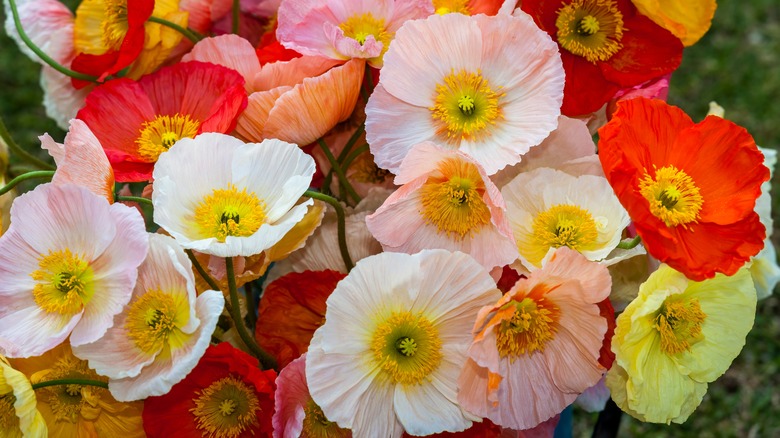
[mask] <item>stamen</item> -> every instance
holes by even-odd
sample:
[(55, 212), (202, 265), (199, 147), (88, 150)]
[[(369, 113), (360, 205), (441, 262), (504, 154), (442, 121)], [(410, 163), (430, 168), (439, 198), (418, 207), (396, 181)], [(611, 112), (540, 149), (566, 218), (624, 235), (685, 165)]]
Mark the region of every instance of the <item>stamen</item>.
[(693, 180), (689, 175), (673, 166), (666, 166), (660, 169), (656, 169), (653, 177), (647, 172), (640, 181), (639, 188), (640, 194), (648, 200), (650, 212), (664, 222), (669, 227), (686, 224), (697, 221), (703, 204), (703, 198)]
[(187, 115), (177, 114), (173, 116), (162, 115), (156, 117), (153, 121), (145, 122), (142, 126), (139, 135), (135, 142), (138, 147), (138, 154), (148, 162), (156, 162), (160, 154), (166, 151), (178, 141), (183, 138), (192, 138), (197, 135), (200, 123), (192, 119)]
[(493, 90), (487, 80), (482, 76), (481, 72), (473, 73), (462, 70), (457, 73), (453, 72), (443, 78), (443, 83), (437, 84), (436, 89), (435, 105), (429, 108), (438, 134), (443, 139), (453, 143), (466, 139), (478, 139), (490, 134), (490, 127), (503, 117), (500, 100), (505, 94)]

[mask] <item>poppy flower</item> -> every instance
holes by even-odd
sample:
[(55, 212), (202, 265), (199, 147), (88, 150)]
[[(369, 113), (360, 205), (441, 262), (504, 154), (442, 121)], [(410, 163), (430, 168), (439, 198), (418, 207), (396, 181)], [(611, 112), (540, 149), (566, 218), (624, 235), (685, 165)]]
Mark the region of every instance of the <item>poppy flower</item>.
[(429, 2), (415, 0), (375, 1), (369, 2), (357, 0), (349, 0), (338, 3), (322, 0), (288, 0), (282, 2), (278, 11), (277, 38), (282, 45), (304, 55), (319, 56), (343, 60), (355, 58), (365, 58), (372, 67), (381, 68), (383, 56), (398, 29), (407, 21), (426, 17), (433, 12), (433, 5)]
[(731, 276), (719, 275), (701, 282), (692, 281), (666, 265), (661, 265), (640, 288), (638, 297), (630, 303), (618, 318), (612, 348), (616, 356), (615, 363), (607, 374), (606, 384), (620, 409), (643, 421), (661, 423), (683, 423), (700, 403), (707, 390), (707, 385), (725, 372), (742, 349), (747, 334), (753, 326), (756, 306), (756, 292), (748, 269), (743, 269)]
[(467, 358), (466, 353), (472, 338), (469, 330), (480, 308), (499, 300), (500, 294), (488, 272), (466, 254), (441, 250), (425, 250), (413, 255), (386, 252), (361, 260), (328, 298), (325, 323), (315, 333), (307, 353), (306, 376), (311, 396), (328, 419), (345, 428), (351, 428), (355, 436), (388, 437), (400, 438), (404, 431), (413, 435), (427, 435), (444, 431), (461, 431), (471, 426), (474, 417), (456, 402), (458, 388), (457, 377)]
[(566, 0), (562, 1), (522, 0), (521, 9), (532, 17), (539, 27), (553, 37), (561, 48), (561, 57), (566, 75), (563, 104), (561, 110), (564, 115), (575, 116), (592, 113), (606, 103), (620, 89), (634, 86), (674, 71), (681, 63), (683, 46), (679, 39), (638, 12), (630, 0)]
[(247, 437), (270, 438), (272, 433), (272, 418), (274, 410), (274, 398), (276, 373), (272, 370), (260, 370), (258, 360), (224, 342), (214, 346), (209, 346), (199, 363), (186, 377), (163, 396), (147, 398), (144, 403), (143, 420), (144, 429), (149, 438), (178, 436)]
[(90, 366), (102, 375), (109, 377), (108, 389), (115, 398), (122, 401), (139, 400), (149, 396), (165, 394), (194, 368), (205, 351), (223, 308), (224, 299), (220, 291), (208, 290), (196, 296), (192, 266), (184, 251), (171, 237), (159, 234), (149, 234), (149, 252), (138, 270), (138, 278), (130, 301), (125, 311), (115, 317), (115, 324), (96, 342), (73, 348), (78, 357), (89, 361)]
[(130, 300), (137, 276), (137, 269), (145, 257), (148, 249), (148, 238), (141, 215), (134, 209), (118, 203), (110, 204), (106, 200), (84, 188), (70, 184), (58, 185), (49, 183), (41, 185), (16, 199), (11, 209), (11, 227), (0, 238), (0, 327), (0, 346), (0, 353), (10, 357), (26, 357), (39, 355), (53, 348), (70, 336), (70, 344), (76, 346), (96, 341), (114, 324), (113, 319)]
[[(86, 0), (81, 2), (76, 12), (72, 36), (76, 55), (71, 64), (73, 70), (99, 77), (99, 82), (129, 66), (128, 77), (136, 79), (160, 66), (182, 39), (182, 35), (177, 31), (157, 23), (146, 21), (152, 16), (165, 19), (183, 27), (187, 27), (187, 13), (179, 10), (179, 0), (158, 1), (148, 0)], [(90, 82), (73, 79), (73, 85), (77, 88), (82, 88)]]
[(637, 98), (621, 102), (612, 120), (600, 130), (599, 155), (605, 174), (621, 203), (626, 208), (649, 254), (696, 281), (713, 277), (717, 271), (730, 276), (762, 249), (765, 230), (754, 210), (756, 200), (761, 193), (761, 184), (769, 179), (769, 171), (763, 164), (764, 158), (752, 138), (745, 129), (719, 117), (709, 116), (696, 125), (682, 110), (658, 100)]
[(5, 357), (0, 356), (0, 424), (2, 428), (0, 432), (13, 436), (44, 437), (48, 436), (46, 424), (37, 406), (36, 396), (29, 380), (23, 373), (15, 369), (10, 365)]
[(426, 140), (469, 154), (490, 176), (508, 165), (517, 163), (531, 147), (539, 144), (557, 127), (560, 105), (563, 94), (564, 71), (556, 44), (524, 14), (518, 17), (506, 15), (489, 16), (483, 15), (469, 16), (454, 13), (441, 16), (435, 14), (425, 19), (410, 21), (399, 30), (385, 57), (380, 79), (366, 106), (366, 137), (378, 166), (397, 174), (403, 160), (412, 147)]
[(497, 424), (514, 429), (530, 429), (558, 415), (584, 391), (597, 383), (605, 370), (601, 351), (608, 330), (610, 314), (601, 310), (599, 304), (609, 296), (611, 279), (605, 266), (588, 260), (582, 255), (568, 248), (558, 248), (542, 268), (519, 280), (500, 300), (481, 309), (473, 328), (474, 340), (468, 351), (469, 358), (458, 379), (458, 402), (471, 413), (488, 418)]
[(101, 143), (114, 169), (116, 180), (120, 182), (136, 182), (149, 180), (158, 157), (181, 138), (192, 138), (204, 132), (228, 133), (234, 129), (238, 115), (247, 104), (243, 78), (238, 73), (225, 67), (199, 62), (188, 62), (173, 65), (135, 81), (125, 78), (113, 80), (96, 88), (87, 97), (85, 107), (79, 111), (77, 117), (87, 124)]
[[(79, 436), (141, 438), (145, 436), (142, 429), (142, 416), (143, 402), (118, 402), (107, 389), (90, 385), (77, 385), (56, 385), (44, 387), (35, 391), (38, 401), (37, 406), (48, 427), (48, 437), (75, 437)], [(74, 355), (69, 344), (65, 342), (42, 355), (23, 359), (10, 359), (11, 365), (30, 378), (32, 384), (48, 381), (66, 379), (82, 379), (106, 382), (108, 379), (89, 367), (87, 360), (82, 360)], [(6, 432), (1, 427), (0, 432)], [(2, 433), (5, 437), (10, 436)]]

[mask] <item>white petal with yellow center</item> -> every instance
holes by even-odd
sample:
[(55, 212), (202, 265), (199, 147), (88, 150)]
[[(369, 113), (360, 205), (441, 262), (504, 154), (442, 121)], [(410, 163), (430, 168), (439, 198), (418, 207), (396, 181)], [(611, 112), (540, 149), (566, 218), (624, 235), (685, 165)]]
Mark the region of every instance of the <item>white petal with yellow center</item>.
[(530, 270), (538, 269), (554, 249), (563, 246), (577, 250), (591, 260), (602, 260), (617, 246), (630, 220), (605, 178), (591, 175), (573, 176), (563, 172), (547, 168), (540, 168), (518, 175), (501, 190), (507, 205), (507, 213), (517, 244), (523, 266)]
[(182, 139), (160, 156), (154, 171), (154, 188), (152, 200), (155, 206), (154, 221), (167, 230), (183, 247), (222, 257), (257, 254), (277, 243), (305, 214), (311, 199), (295, 205), (309, 185), (314, 172), (314, 161), (295, 145), (277, 140), (265, 140), (261, 143), (244, 143), (237, 139), (223, 134), (205, 133), (194, 139)]

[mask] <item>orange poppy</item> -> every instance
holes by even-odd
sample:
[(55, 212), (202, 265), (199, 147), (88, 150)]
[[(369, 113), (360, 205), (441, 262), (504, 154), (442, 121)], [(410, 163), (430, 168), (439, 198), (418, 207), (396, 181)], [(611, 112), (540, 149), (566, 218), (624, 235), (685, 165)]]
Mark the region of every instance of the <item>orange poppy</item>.
[(760, 185), (769, 179), (769, 171), (763, 164), (764, 157), (746, 130), (722, 118), (709, 116), (697, 125), (680, 109), (659, 100), (637, 98), (620, 102), (612, 120), (600, 130), (599, 156), (607, 178), (635, 224), (638, 233), (650, 254), (696, 281), (712, 278), (717, 271), (731, 276), (747, 261), (762, 249), (765, 230), (754, 210), (755, 202), (761, 192)]

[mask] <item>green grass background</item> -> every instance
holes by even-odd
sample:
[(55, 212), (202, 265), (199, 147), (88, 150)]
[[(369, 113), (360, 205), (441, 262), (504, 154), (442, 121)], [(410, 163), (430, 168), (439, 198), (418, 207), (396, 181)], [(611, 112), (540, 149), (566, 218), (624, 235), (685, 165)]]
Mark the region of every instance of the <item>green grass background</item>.
[[(698, 44), (685, 50), (682, 66), (672, 77), (669, 102), (682, 108), (697, 121), (706, 115), (709, 101), (714, 100), (726, 109), (726, 117), (747, 128), (760, 146), (780, 148), (780, 0), (722, 0), (719, 5), (711, 30)], [(759, 303), (755, 325), (748, 337), (746, 347), (723, 377), (712, 384), (702, 404), (685, 424), (668, 426), (644, 424), (624, 415), (620, 436), (682, 437), (780, 437), (780, 298), (773, 296)], [(42, 93), (38, 84), (39, 67), (27, 59), (3, 33), (0, 37), (0, 115), (19, 144), (43, 157), (36, 137), (47, 131), (60, 142), (65, 134), (47, 118), (41, 105)], [(575, 410), (575, 436), (588, 437), (596, 419), (595, 415)], [(775, 224), (779, 224), (778, 218), (779, 196), (774, 197)], [(773, 193), (778, 193), (777, 177), (774, 182)], [(779, 237), (776, 225), (775, 238)]]

